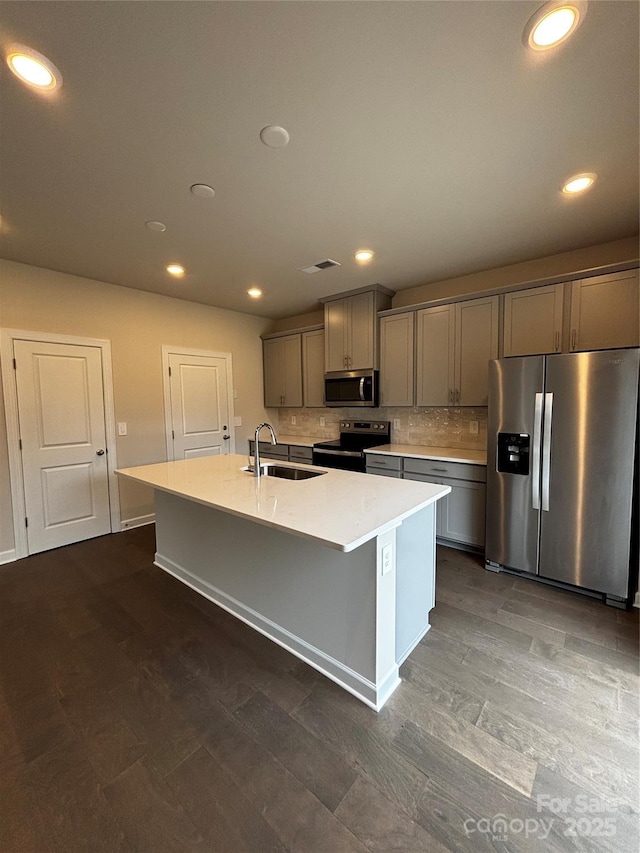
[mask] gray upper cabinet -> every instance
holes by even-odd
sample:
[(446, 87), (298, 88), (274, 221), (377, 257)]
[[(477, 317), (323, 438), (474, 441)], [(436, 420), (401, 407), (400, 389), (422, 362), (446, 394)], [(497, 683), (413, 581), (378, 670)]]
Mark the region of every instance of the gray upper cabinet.
[(384, 406), (412, 406), (414, 402), (414, 322), (415, 312), (407, 312), (380, 318), (380, 403)]
[(417, 312), (416, 323), (417, 372), (416, 395), (416, 405), (421, 406), (448, 406), (453, 404), (455, 350), (454, 352), (455, 311), (454, 304), (424, 309)]
[(302, 354), (304, 407), (322, 407), (324, 403), (324, 329), (319, 329), (302, 333)]
[(416, 405), (421, 406), (486, 406), (488, 397), (488, 360), (498, 357), (498, 331), (499, 301), (497, 295), (424, 309), (417, 312), (417, 393)]
[(524, 356), (528, 355), (557, 353), (561, 351), (563, 306), (563, 284), (557, 284), (507, 293), (504, 297), (504, 327), (503, 356)]
[(265, 407), (301, 407), (303, 403), (302, 386), (302, 359), (301, 334), (294, 334), (263, 341), (264, 391), (264, 397)]
[(325, 303), (325, 319), (326, 341), (325, 363), (327, 372), (349, 369), (361, 369), (374, 367), (374, 336), (376, 319), (373, 292), (368, 292)]
[(390, 292), (380, 288), (325, 301), (325, 368), (327, 372), (355, 369), (378, 368), (378, 329), (377, 312), (390, 307)]
[(456, 303), (456, 393), (455, 404), (460, 405), (469, 405), (486, 406), (488, 402), (488, 361), (498, 357), (499, 296), (495, 296)]
[(578, 280), (571, 283), (570, 331), (569, 350), (576, 351), (636, 346), (640, 345), (640, 314), (638, 269)]

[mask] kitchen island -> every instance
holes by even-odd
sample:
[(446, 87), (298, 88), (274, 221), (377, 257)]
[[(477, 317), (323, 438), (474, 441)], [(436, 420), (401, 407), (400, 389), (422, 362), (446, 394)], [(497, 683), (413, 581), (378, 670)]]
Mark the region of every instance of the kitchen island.
[(156, 532), (156, 564), (314, 667), (378, 711), (399, 683), (399, 666), (429, 629), (429, 612), (434, 604), (435, 570), (435, 503), (451, 491), (448, 486), (405, 481), (390, 481), (364, 474), (287, 463), (286, 467), (323, 473), (306, 480), (289, 480), (263, 475), (258, 479), (244, 469), (247, 456), (227, 455), (169, 462), (119, 470), (118, 475), (149, 485), (155, 490)]

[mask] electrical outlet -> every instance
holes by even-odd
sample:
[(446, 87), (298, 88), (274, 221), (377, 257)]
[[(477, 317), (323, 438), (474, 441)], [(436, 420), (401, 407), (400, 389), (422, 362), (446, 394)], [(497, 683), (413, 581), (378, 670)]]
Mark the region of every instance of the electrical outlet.
[(296, 416), (291, 416), (291, 425), (295, 426), (297, 424), (297, 420)]
[(400, 419), (394, 419), (393, 422), (393, 426), (394, 430), (399, 430), (401, 427), (401, 423)]
[(324, 417), (320, 417), (319, 420), (319, 425), (322, 427), (324, 427), (326, 423), (326, 421)]
[(118, 435), (121, 436), (126, 436), (127, 434), (127, 423), (125, 422), (118, 422), (117, 426), (118, 430)]
[(469, 430), (470, 434), (478, 434), (479, 430), (479, 426), (478, 421), (470, 421), (469, 424)]
[(382, 575), (386, 575), (392, 568), (392, 546), (390, 543), (383, 546), (382, 551)]

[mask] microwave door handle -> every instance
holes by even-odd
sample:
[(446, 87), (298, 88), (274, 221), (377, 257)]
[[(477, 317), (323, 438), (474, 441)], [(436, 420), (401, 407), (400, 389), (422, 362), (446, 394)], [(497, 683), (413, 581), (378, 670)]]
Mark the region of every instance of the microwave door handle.
[(544, 420), (544, 426), (542, 456), (542, 510), (549, 512), (550, 488), (551, 450), (552, 418), (553, 393), (545, 393)]
[(359, 393), (360, 401), (365, 402), (364, 390), (365, 378), (366, 377), (361, 377), (359, 384)]
[(532, 509), (540, 510), (540, 469), (543, 399), (543, 393), (535, 393), (534, 421), (532, 449)]

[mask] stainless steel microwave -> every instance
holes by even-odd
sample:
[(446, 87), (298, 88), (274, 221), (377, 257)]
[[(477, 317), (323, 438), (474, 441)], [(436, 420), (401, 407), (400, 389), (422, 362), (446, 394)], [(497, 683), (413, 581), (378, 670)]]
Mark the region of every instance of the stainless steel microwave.
[(325, 380), (324, 401), (326, 406), (343, 407), (375, 407), (379, 406), (378, 387), (378, 371), (371, 369), (361, 370), (338, 371), (325, 374)]

